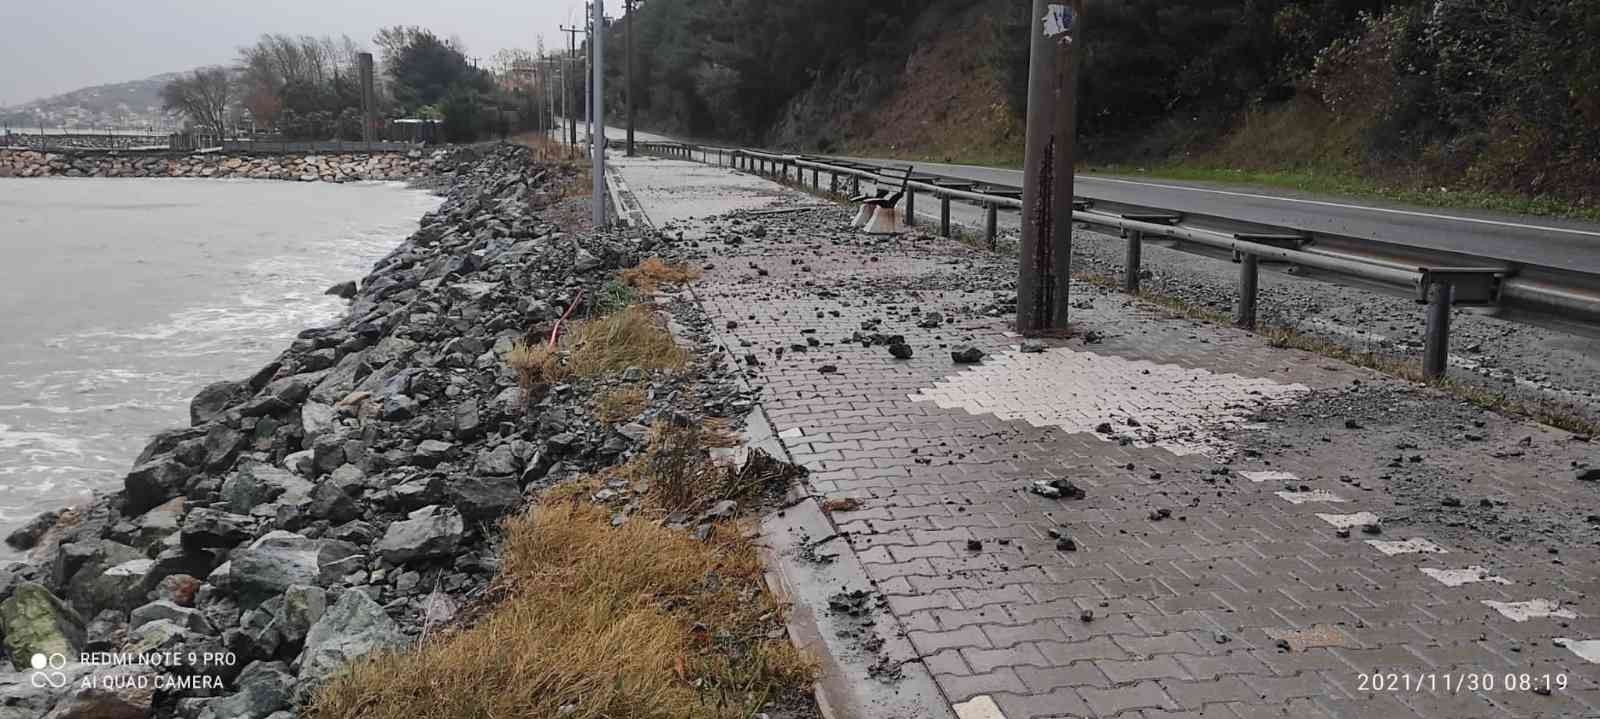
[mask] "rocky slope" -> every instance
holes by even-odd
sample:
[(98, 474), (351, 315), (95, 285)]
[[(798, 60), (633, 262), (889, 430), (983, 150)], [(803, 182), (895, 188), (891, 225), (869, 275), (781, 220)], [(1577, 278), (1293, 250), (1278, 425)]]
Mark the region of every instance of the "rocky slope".
[(85, 507), (42, 516), (6, 541), (31, 548), (30, 562), (0, 568), (0, 628), (12, 673), (0, 673), (0, 717), (134, 716), (283, 719), (324, 679), (350, 659), (406, 643), (480, 595), (497, 567), (491, 542), (496, 521), (548, 483), (624, 458), (643, 440), (646, 425), (674, 399), (706, 406), (728, 400), (737, 390), (716, 386), (678, 387), (670, 379), (643, 376), (651, 407), (633, 422), (612, 426), (593, 420), (586, 387), (558, 386), (528, 397), (502, 358), (518, 337), (543, 331), (582, 297), (596, 297), (612, 271), (653, 250), (653, 238), (566, 233), (546, 218), (573, 169), (534, 164), (523, 148), (465, 149), (434, 158), (448, 200), (354, 289), (349, 317), (333, 326), (306, 330), (287, 351), (249, 378), (209, 385), (191, 403), (191, 426), (162, 433), (150, 442), (119, 490)]
[(44, 152), (28, 150), (0, 150), (0, 177), (47, 177), (52, 176), (120, 178), (175, 177), (198, 178), (235, 178), (336, 182), (413, 179), (434, 174), (445, 152), (414, 150), (408, 153), (362, 153), (319, 155), (245, 155), (199, 154), (126, 155), (93, 151), (77, 152)]

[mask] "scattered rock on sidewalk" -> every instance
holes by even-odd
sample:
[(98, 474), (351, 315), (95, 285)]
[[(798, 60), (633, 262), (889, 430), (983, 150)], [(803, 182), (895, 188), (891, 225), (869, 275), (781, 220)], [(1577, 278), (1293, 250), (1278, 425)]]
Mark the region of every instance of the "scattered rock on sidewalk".
[(980, 362), (986, 354), (979, 348), (969, 345), (962, 345), (952, 350), (951, 355), (953, 362), (960, 364), (971, 364)]

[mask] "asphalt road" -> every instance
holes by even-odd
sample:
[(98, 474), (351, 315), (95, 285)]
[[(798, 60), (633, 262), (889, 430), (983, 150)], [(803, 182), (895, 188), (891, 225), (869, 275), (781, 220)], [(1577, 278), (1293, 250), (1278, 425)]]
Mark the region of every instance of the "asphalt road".
[[(1116, 176), (1078, 175), (1075, 194), (1099, 200), (1217, 216), (1282, 227), (1354, 237), (1600, 274), (1600, 224), (1478, 211), (1429, 208), (1390, 203), (1311, 195), (1287, 190)], [(1021, 171), (974, 166), (848, 158), (876, 164), (914, 165), (918, 171), (952, 176), (974, 181), (1021, 187)]]
[[(1468, 210), (1439, 209), (1376, 201), (1312, 195), (1283, 189), (1099, 175), (1078, 175), (1076, 194), (1094, 199), (1175, 211), (1211, 215), (1279, 227), (1355, 237), (1536, 265), (1600, 274), (1600, 224), (1550, 218)], [(857, 161), (900, 166), (912, 163), (918, 171), (1007, 186), (1021, 187), (1021, 171), (978, 166), (848, 157)], [(668, 137), (636, 131), (635, 138), (646, 141), (673, 141)], [(621, 139), (625, 133), (621, 128), (607, 128), (608, 137)], [(975, 208), (971, 213), (956, 211), (959, 221), (978, 214)], [(918, 215), (924, 215), (937, 205), (918, 206)]]

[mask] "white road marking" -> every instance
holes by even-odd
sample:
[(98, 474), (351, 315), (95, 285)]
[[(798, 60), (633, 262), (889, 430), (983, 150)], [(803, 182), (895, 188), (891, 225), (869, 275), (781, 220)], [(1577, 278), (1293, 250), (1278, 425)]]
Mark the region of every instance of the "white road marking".
[(1554, 638), (1553, 643), (1557, 646), (1562, 646), (1568, 649), (1581, 658), (1591, 663), (1600, 663), (1600, 640), (1579, 640), (1567, 638)]
[(1337, 208), (1469, 223), (1493, 226), (1561, 233), (1600, 238), (1600, 232), (1511, 222), (1398, 209), (1275, 196), (1249, 193), (1105, 178), (1080, 176), (1080, 182), (1084, 180), (1142, 186), (1163, 189), (1194, 192)]
[(1576, 619), (1577, 615), (1572, 611), (1560, 608), (1560, 602), (1544, 599), (1536, 599), (1522, 602), (1502, 602), (1491, 600), (1485, 600), (1481, 603), (1494, 609), (1504, 616), (1519, 623), (1536, 618), (1553, 618)]
[(1366, 540), (1366, 543), (1372, 546), (1385, 555), (1392, 556), (1399, 554), (1416, 553), (1449, 553), (1445, 549), (1424, 538), (1413, 538), (1399, 541), (1389, 540)]
[(1422, 572), (1449, 587), (1455, 587), (1478, 582), (1488, 582), (1508, 585), (1513, 583), (1505, 578), (1490, 574), (1488, 570), (1480, 566), (1473, 566), (1463, 569), (1449, 569), (1421, 568)]
[(1282, 499), (1296, 505), (1313, 502), (1336, 503), (1342, 503), (1347, 501), (1339, 496), (1324, 490), (1314, 490), (1305, 492), (1280, 491), (1275, 493)]
[(1004, 714), (989, 695), (980, 695), (966, 702), (952, 705), (958, 719), (1006, 719)]
[(1315, 515), (1337, 528), (1343, 529), (1380, 523), (1380, 517), (1370, 512), (1359, 512), (1352, 514), (1329, 514), (1319, 513)]
[(1277, 471), (1240, 471), (1240, 476), (1253, 482), (1258, 483), (1270, 481), (1299, 481), (1298, 476), (1292, 473)]

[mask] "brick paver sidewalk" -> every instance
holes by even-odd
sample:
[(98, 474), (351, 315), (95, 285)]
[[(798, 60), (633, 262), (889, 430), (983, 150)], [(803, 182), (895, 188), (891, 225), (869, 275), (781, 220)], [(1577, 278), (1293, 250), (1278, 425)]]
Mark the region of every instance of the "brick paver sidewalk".
[[(877, 239), (844, 230), (848, 212), (832, 209), (729, 220), (681, 221), (667, 230), (700, 238), (709, 268), (695, 290), (765, 394), (764, 407), (794, 459), (810, 468), (814, 494), (861, 505), (832, 515), (959, 717), (1467, 717), (1600, 715), (1596, 534), (1587, 521), (1600, 487), (1576, 481), (1572, 467), (1592, 454), (1589, 445), (1560, 432), (1479, 412), (1450, 399), (1226, 327), (1180, 319), (1090, 285), (1074, 286), (1074, 337), (1023, 353), (1006, 308), (1013, 264), (940, 239)], [(1049, 498), (1029, 489), (1047, 480), (1068, 480), (1083, 498)], [(671, 192), (640, 194), (646, 213), (671, 215)], [(987, 354), (977, 365), (952, 362), (957, 345), (973, 345)], [(705, 174), (695, 165), (650, 160), (657, 186), (664, 169)], [(897, 360), (883, 343), (900, 334), (915, 356)]]

